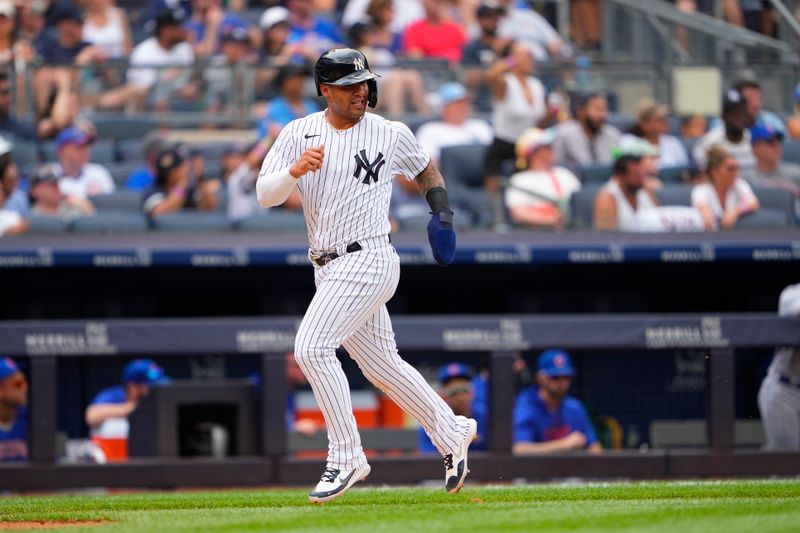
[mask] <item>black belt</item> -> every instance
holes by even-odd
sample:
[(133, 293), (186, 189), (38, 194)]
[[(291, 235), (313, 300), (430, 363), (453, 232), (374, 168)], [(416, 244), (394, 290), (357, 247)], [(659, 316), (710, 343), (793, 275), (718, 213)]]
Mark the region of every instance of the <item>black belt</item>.
[[(343, 255), (360, 251), (363, 249), (361, 244), (357, 241), (348, 244), (345, 250), (345, 254), (340, 254), (336, 252), (328, 252), (317, 255), (311, 254), (310, 256), (312, 261), (320, 267), (324, 266), (334, 260)], [(391, 235), (388, 235), (388, 242), (391, 243)]]
[(792, 381), (788, 376), (781, 374), (778, 379), (780, 383), (791, 386), (796, 388), (800, 388), (800, 383)]
[[(342, 255), (336, 252), (330, 252), (317, 255), (312, 255), (311, 258), (314, 263), (321, 267), (336, 259)], [(357, 241), (355, 241), (347, 245), (345, 253), (353, 253), (362, 250), (361, 244)]]

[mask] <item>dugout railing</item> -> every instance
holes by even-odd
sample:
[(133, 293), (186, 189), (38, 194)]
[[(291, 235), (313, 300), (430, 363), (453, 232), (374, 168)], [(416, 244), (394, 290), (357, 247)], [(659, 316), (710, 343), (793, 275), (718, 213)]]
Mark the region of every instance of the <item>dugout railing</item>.
[[(735, 450), (734, 445), (734, 358), (737, 349), (800, 346), (800, 320), (776, 317), (772, 314), (751, 314), (667, 315), (429, 316), (397, 316), (394, 320), (399, 349), (452, 352), (479, 351), (490, 353), (490, 412), (489, 451), (471, 455), (471, 479), (486, 482), (573, 477), (642, 479), (694, 477), (800, 475), (800, 454)], [(298, 318), (234, 318), (222, 319), (103, 320), (97, 321), (7, 321), (0, 324), (0, 342), (4, 355), (29, 357), (30, 399), (29, 463), (0, 466), (0, 490), (44, 490), (71, 487), (148, 487), (307, 484), (321, 472), (322, 462), (288, 457), (285, 421), (285, 351), (292, 348)], [(260, 456), (214, 459), (137, 459), (115, 464), (58, 464), (56, 454), (58, 360), (69, 357), (143, 356), (153, 354), (181, 356), (211, 353), (261, 354), (261, 401), (262, 416)], [(709, 448), (698, 451), (615, 451), (600, 455), (575, 453), (532, 457), (512, 456), (512, 410), (514, 398), (513, 351), (538, 350), (553, 346), (574, 350), (657, 350), (681, 348), (707, 350), (707, 423)], [(374, 457), (371, 483), (410, 483), (437, 477), (441, 464), (435, 456)]]

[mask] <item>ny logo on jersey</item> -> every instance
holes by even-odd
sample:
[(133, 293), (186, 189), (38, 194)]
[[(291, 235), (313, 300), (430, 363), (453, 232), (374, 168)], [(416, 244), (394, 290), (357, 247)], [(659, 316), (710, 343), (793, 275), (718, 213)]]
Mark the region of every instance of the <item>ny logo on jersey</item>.
[(354, 66), (355, 70), (364, 70), (365, 66), (364, 64), (364, 60), (360, 58), (355, 58), (354, 61)]
[(370, 163), (367, 158), (366, 151), (362, 149), (359, 154), (355, 154), (354, 156), (357, 166), (354, 172), (353, 177), (360, 180), (361, 170), (365, 170), (365, 176), (362, 183), (369, 186), (370, 179), (377, 183), (378, 181), (378, 174), (385, 162), (383, 154), (380, 151), (374, 161)]

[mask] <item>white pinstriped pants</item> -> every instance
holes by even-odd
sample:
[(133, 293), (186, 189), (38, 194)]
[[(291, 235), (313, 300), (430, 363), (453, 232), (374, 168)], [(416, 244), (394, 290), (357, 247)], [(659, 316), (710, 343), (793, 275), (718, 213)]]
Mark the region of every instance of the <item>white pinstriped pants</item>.
[(342, 256), (322, 267), (315, 267), (315, 281), (317, 289), (298, 330), (295, 342), (295, 357), (311, 386), (326, 423), (329, 443), (327, 467), (348, 470), (362, 465), (366, 460), (352, 407), (348, 381), (334, 350), (343, 345), (367, 378), (421, 424), (442, 454), (455, 453), (466, 435), (467, 425), (456, 418), (452, 410), (415, 369), (399, 357), (389, 315), (385, 303), (394, 295), (399, 279), (399, 257), (385, 236), (362, 241), (363, 250)]

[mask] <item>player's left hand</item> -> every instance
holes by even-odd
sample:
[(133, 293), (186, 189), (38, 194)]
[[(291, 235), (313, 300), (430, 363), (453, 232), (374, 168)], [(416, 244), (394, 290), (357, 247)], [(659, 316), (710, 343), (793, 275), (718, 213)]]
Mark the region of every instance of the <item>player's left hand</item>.
[(440, 212), (434, 213), (430, 221), (427, 226), (427, 230), (430, 244), (434, 258), (439, 266), (447, 266), (451, 264), (454, 258), (456, 249), (456, 236), (453, 227), (453, 212), (449, 210)]

